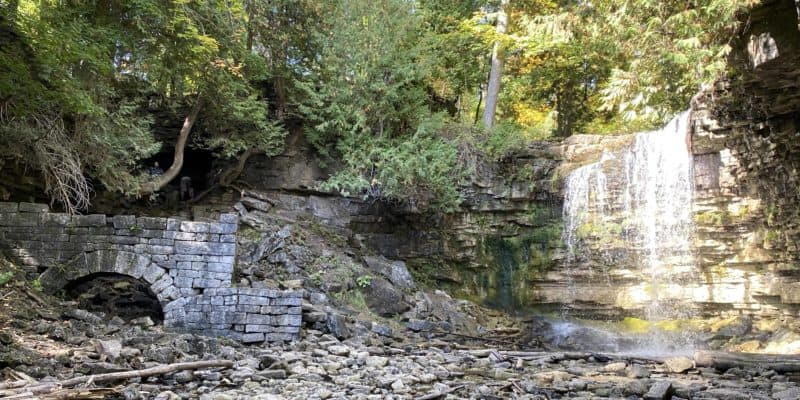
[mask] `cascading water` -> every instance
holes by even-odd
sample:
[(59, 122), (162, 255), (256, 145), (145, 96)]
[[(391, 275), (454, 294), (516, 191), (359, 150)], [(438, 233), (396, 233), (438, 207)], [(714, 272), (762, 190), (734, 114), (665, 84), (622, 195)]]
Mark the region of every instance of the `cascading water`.
[(607, 212), (606, 208), (608, 195), (606, 175), (603, 170), (603, 164), (611, 156), (605, 151), (599, 162), (586, 165), (575, 170), (567, 177), (566, 182), (567, 193), (565, 197), (563, 212), (565, 224), (564, 239), (567, 249), (567, 261), (571, 263), (576, 261), (579, 254), (579, 228), (586, 224), (591, 215), (602, 216)]
[(664, 303), (660, 288), (668, 287), (672, 282), (669, 277), (693, 272), (694, 263), (690, 246), (694, 230), (692, 215), (693, 181), (692, 158), (687, 143), (688, 123), (688, 112), (684, 112), (658, 131), (637, 134), (633, 147), (624, 156), (625, 185), (624, 198), (624, 213), (630, 225), (623, 231), (631, 233), (626, 238), (627, 242), (639, 248), (642, 261), (651, 276), (652, 299), (646, 310), (646, 319), (655, 320), (670, 317), (680, 316), (682, 309), (675, 309)]
[[(566, 268), (570, 282), (570, 274), (588, 274), (597, 285), (603, 284), (594, 275), (602, 274), (609, 268), (630, 265), (641, 281), (638, 286), (628, 291), (626, 299), (635, 298), (636, 304), (641, 304), (642, 316), (649, 321), (687, 317), (690, 309), (678, 299), (683, 298), (681, 280), (694, 273), (691, 246), (693, 232), (692, 209), (693, 185), (692, 156), (688, 148), (687, 136), (689, 120), (687, 111), (675, 118), (660, 130), (636, 134), (632, 146), (614, 155), (605, 152), (598, 162), (578, 168), (567, 177), (563, 213), (565, 224), (563, 238), (567, 247)], [(612, 277), (607, 277), (608, 284), (613, 286)]]

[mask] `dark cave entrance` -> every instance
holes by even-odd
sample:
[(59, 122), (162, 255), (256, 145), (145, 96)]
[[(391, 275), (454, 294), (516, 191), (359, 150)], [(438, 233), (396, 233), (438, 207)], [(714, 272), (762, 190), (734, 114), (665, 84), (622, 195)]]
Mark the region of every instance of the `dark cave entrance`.
[(108, 319), (116, 315), (126, 321), (142, 317), (150, 317), (154, 323), (159, 324), (164, 320), (162, 308), (157, 298), (150, 289), (148, 283), (130, 276), (113, 273), (94, 273), (70, 282), (64, 289), (65, 296), (78, 302), (78, 307), (89, 311), (104, 313)]
[[(179, 191), (181, 178), (186, 177), (191, 178), (192, 187), (196, 195), (210, 187), (213, 176), (214, 157), (212, 151), (201, 149), (194, 149), (186, 147), (184, 154), (183, 166), (178, 176), (166, 187), (164, 191)], [(159, 153), (143, 162), (148, 171), (153, 166), (155, 162), (158, 162), (160, 168), (165, 171), (172, 165), (174, 158), (174, 153), (172, 151)]]

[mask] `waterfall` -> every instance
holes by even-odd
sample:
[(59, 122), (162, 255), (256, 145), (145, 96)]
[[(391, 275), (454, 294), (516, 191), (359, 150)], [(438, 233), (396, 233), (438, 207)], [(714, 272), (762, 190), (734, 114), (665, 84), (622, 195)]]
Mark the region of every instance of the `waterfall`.
[(684, 111), (660, 130), (637, 134), (632, 148), (626, 151), (624, 158), (625, 185), (624, 196), (624, 214), (630, 224), (625, 231), (632, 233), (627, 238), (628, 242), (640, 247), (643, 265), (651, 277), (652, 301), (646, 310), (648, 319), (658, 319), (674, 314), (676, 310), (670, 310), (668, 305), (662, 304), (660, 289), (672, 283), (668, 276), (692, 271), (693, 260), (690, 247), (693, 234), (692, 203), (694, 185), (693, 180), (692, 157), (687, 145), (689, 113)]
[(567, 261), (571, 263), (576, 261), (580, 251), (579, 228), (589, 222), (592, 215), (603, 215), (609, 210), (606, 210), (608, 196), (607, 179), (603, 169), (604, 162), (612, 156), (604, 151), (600, 161), (580, 167), (571, 173), (566, 180), (567, 193), (565, 197), (563, 212), (565, 224), (564, 239), (567, 249)]
[[(694, 272), (691, 245), (693, 233), (692, 209), (693, 187), (692, 157), (686, 141), (689, 125), (689, 112), (684, 112), (676, 117), (660, 130), (636, 134), (631, 146), (614, 154), (605, 152), (599, 161), (576, 169), (566, 178), (565, 197), (563, 212), (565, 224), (563, 239), (567, 247), (566, 263), (568, 275), (570, 270), (590, 276), (612, 268), (631, 268), (642, 280), (634, 297), (640, 302), (646, 318), (652, 320), (683, 316), (688, 307), (678, 304), (684, 289), (677, 280)], [(602, 282), (592, 278), (592, 282)]]

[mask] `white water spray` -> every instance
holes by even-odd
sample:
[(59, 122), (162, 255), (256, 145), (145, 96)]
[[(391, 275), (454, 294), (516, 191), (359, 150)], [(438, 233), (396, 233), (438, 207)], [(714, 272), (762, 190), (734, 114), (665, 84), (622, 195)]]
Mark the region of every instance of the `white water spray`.
[[(690, 307), (677, 300), (682, 289), (679, 277), (694, 273), (694, 262), (691, 250), (694, 229), (692, 217), (693, 182), (692, 156), (688, 147), (689, 113), (685, 111), (659, 130), (636, 134), (632, 145), (615, 156), (606, 152), (598, 162), (578, 168), (567, 177), (563, 213), (565, 224), (563, 238), (568, 250), (566, 259), (569, 282), (575, 279), (569, 274), (600, 274), (611, 268), (631, 268), (642, 280), (639, 286), (627, 288), (643, 310), (645, 318), (651, 321), (690, 316)], [(603, 285), (602, 280), (591, 279), (592, 284)], [(613, 285), (612, 278), (608, 277), (608, 283)]]

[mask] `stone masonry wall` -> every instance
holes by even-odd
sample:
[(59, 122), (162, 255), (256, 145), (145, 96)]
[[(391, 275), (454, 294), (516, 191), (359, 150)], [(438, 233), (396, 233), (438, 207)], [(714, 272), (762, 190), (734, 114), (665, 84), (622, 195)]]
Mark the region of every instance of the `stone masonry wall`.
[(230, 287), (236, 256), (236, 234), (239, 220), (235, 214), (222, 214), (217, 222), (199, 222), (170, 218), (138, 217), (127, 215), (108, 217), (102, 214), (76, 215), (50, 212), (48, 205), (31, 203), (0, 203), (0, 248), (27, 269), (30, 275), (40, 274), (39, 279), (46, 290), (56, 292), (74, 280), (97, 273), (118, 273), (145, 281), (162, 306), (165, 326), (213, 335), (230, 337), (247, 343), (267, 341), (289, 341), (298, 338), (301, 322), (301, 296), (300, 292)]

